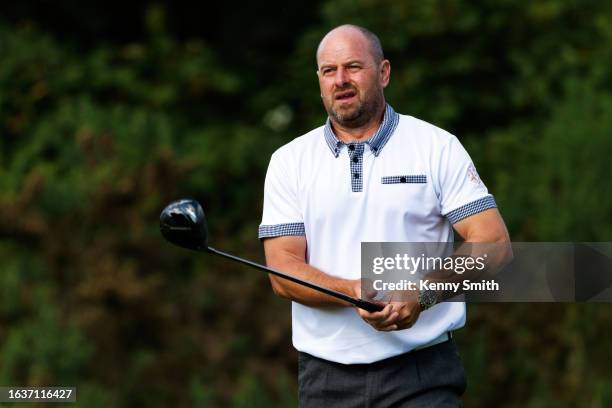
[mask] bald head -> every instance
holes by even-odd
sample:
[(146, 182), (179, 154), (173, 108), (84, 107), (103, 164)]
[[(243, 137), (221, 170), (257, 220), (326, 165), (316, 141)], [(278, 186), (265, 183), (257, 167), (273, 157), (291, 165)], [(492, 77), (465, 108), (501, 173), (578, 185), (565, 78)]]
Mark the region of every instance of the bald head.
[(332, 30), (321, 40), (317, 52), (317, 74), (323, 103), (334, 126), (349, 129), (377, 128), (385, 109), (384, 88), (388, 85), (390, 76), (390, 62), (384, 59), (380, 42), (376, 36), (367, 29), (352, 25), (343, 25)]
[(353, 41), (361, 41), (365, 43), (375, 63), (378, 64), (384, 59), (383, 49), (379, 38), (374, 33), (363, 27), (350, 24), (344, 24), (333, 29), (324, 36), (318, 46), (316, 55), (317, 59), (317, 63), (319, 63), (319, 57), (324, 47), (341, 37), (349, 38)]

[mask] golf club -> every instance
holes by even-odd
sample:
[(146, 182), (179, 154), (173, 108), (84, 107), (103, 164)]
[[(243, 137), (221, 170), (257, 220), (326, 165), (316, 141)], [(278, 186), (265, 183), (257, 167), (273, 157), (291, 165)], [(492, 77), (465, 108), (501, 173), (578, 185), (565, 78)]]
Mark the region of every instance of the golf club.
[(197, 201), (190, 199), (181, 199), (170, 203), (160, 214), (160, 230), (165, 239), (178, 246), (196, 251), (207, 252), (227, 258), (291, 281), (345, 301), (370, 312), (375, 312), (383, 309), (385, 305), (351, 297), (345, 294), (295, 277), (290, 275), (218, 250), (208, 246), (208, 234), (207, 225), (203, 209)]

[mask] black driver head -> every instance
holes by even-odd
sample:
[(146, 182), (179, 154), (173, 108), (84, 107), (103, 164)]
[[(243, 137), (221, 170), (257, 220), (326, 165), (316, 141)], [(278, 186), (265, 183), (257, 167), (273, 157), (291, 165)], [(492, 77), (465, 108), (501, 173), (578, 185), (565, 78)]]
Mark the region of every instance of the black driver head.
[(189, 249), (202, 251), (207, 249), (207, 225), (203, 209), (199, 203), (192, 199), (181, 199), (171, 203), (160, 213), (160, 230), (165, 239), (178, 246)]

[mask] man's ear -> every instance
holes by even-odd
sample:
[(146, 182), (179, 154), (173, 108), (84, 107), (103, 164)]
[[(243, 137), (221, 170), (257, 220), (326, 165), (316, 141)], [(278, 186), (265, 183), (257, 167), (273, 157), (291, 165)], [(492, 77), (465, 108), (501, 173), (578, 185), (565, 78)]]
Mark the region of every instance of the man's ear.
[(390, 76), (391, 68), (389, 60), (384, 59), (380, 64), (380, 81), (382, 88), (386, 88), (389, 83), (390, 79)]

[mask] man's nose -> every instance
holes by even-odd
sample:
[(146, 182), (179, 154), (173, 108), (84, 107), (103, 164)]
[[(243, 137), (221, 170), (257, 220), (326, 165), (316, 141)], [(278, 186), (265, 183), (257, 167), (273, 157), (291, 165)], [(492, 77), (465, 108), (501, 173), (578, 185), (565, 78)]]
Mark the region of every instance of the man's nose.
[(335, 79), (335, 83), (337, 87), (342, 87), (348, 83), (349, 79), (348, 73), (343, 67), (339, 67), (336, 71)]

